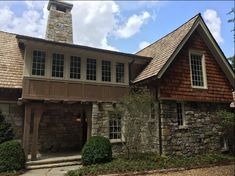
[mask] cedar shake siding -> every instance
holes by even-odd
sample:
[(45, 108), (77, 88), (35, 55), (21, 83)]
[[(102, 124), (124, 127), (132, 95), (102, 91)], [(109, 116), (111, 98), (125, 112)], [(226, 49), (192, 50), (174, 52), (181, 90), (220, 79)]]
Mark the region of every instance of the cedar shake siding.
[[(184, 46), (178, 54), (162, 78), (160, 86), (160, 95), (161, 99), (190, 100), (202, 101), (225, 102), (231, 102), (232, 100), (231, 91), (232, 93), (232, 87), (229, 82), (225, 75), (211, 53), (203, 39), (200, 35), (197, 29), (192, 35)], [(190, 50), (199, 51), (203, 52), (205, 57), (206, 72), (207, 84), (207, 89), (192, 88), (191, 84), (189, 52)]]

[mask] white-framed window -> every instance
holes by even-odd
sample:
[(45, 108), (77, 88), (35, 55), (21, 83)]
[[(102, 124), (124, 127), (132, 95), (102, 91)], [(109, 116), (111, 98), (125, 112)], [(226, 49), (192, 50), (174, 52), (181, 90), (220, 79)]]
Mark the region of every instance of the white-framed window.
[(119, 113), (112, 113), (112, 115), (110, 115), (109, 122), (109, 139), (112, 140), (121, 140), (122, 136), (121, 132), (122, 126), (121, 114)]
[(116, 82), (119, 83), (124, 83), (124, 63), (116, 63)]
[(205, 65), (205, 61), (204, 54), (195, 52), (190, 52), (190, 67), (191, 79), (191, 83), (192, 87), (197, 88), (205, 88), (207, 87), (206, 76)]
[(53, 55), (52, 66), (52, 77), (54, 77), (63, 78), (64, 76), (64, 55), (62, 54), (58, 54), (54, 53)]
[(109, 61), (102, 60), (102, 81), (106, 82), (110, 82), (111, 80), (111, 62)]
[(185, 120), (184, 104), (183, 102), (178, 102), (176, 103), (177, 111), (177, 120), (178, 126), (185, 126), (186, 125)]
[(80, 57), (75, 56), (71, 56), (70, 59), (70, 78), (73, 79), (80, 79), (81, 77), (81, 61)]
[(45, 56), (46, 56), (45, 52), (41, 51), (34, 50), (33, 52), (32, 67), (32, 75), (43, 76), (45, 76)]
[(86, 78), (88, 80), (96, 80), (96, 59), (87, 58), (89, 59), (87, 59), (87, 63)]

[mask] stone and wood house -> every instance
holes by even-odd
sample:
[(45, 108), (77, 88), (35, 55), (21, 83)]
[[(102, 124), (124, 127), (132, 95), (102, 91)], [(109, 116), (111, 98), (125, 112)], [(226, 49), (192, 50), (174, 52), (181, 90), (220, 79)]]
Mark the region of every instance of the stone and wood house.
[(71, 4), (59, 1), (49, 1), (48, 7), (49, 13), (46, 35), (45, 39), (9, 33), (0, 31), (0, 109), (7, 119), (14, 127), (17, 137), (21, 142), (26, 154), (31, 154), (33, 161), (39, 152), (79, 151), (90, 136), (101, 135), (110, 139), (116, 152), (120, 152), (121, 131), (123, 127), (122, 120), (110, 118), (108, 112), (114, 108), (120, 99), (130, 91), (131, 85), (148, 87), (154, 97), (156, 104), (153, 116), (157, 123), (153, 123), (151, 128), (155, 129), (156, 141), (148, 140), (148, 135), (143, 138), (143, 146), (146, 151), (155, 151), (161, 154), (192, 155), (207, 152), (221, 151), (219, 121), (213, 120), (216, 115), (215, 110), (223, 108), (228, 109), (232, 99), (232, 92), (234, 88), (234, 73), (224, 54), (211, 34), (200, 14), (195, 16), (178, 28), (135, 54), (131, 54), (95, 48), (73, 44)]

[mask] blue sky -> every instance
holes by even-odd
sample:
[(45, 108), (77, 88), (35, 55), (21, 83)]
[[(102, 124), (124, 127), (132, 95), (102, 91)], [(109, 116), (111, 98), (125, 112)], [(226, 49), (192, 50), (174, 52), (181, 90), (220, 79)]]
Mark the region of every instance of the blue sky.
[[(73, 1), (74, 6), (72, 11), (73, 17), (74, 42), (78, 44), (91, 46), (101, 48), (116, 50), (129, 53), (134, 53), (144, 47), (172, 31), (184, 23), (197, 14), (201, 13), (209, 28), (227, 57), (234, 55), (233, 31), (232, 33), (233, 24), (226, 21), (234, 15), (226, 15), (234, 5), (232, 1), (99, 1), (90, 1), (86, 2), (78, 1)], [(46, 8), (48, 2), (44, 1), (0, 1), (0, 30), (10, 32), (44, 38), (48, 12)]]

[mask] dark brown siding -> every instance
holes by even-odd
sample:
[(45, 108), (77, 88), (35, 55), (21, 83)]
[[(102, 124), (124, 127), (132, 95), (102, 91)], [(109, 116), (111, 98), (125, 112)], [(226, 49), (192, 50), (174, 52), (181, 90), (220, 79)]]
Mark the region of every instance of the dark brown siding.
[(131, 64), (130, 67), (130, 73), (129, 78), (130, 76), (130, 81), (133, 81), (142, 71), (147, 64), (147, 61), (146, 63), (138, 64)]
[[(220, 101), (227, 102), (232, 100), (232, 87), (229, 82), (225, 75), (216, 61), (203, 39), (197, 31), (195, 31), (184, 46), (163, 76), (161, 83), (160, 90), (160, 94), (161, 98), (172, 99), (184, 100), (207, 101)], [(207, 80), (208, 89), (193, 89), (191, 86), (190, 70), (189, 61), (189, 50), (203, 51), (205, 55), (205, 59)]]
[(43, 100), (50, 100), (73, 101), (98, 101), (109, 102), (118, 101), (118, 100), (129, 92), (129, 87), (127, 86), (111, 85), (103, 85), (88, 83), (75, 83), (58, 81), (46, 80), (33, 80), (25, 78), (24, 77), (23, 84), (23, 89), (22, 98), (26, 99)]
[(16, 89), (0, 88), (0, 101), (18, 101), (18, 97), (19, 99), (21, 96), (21, 89)]

